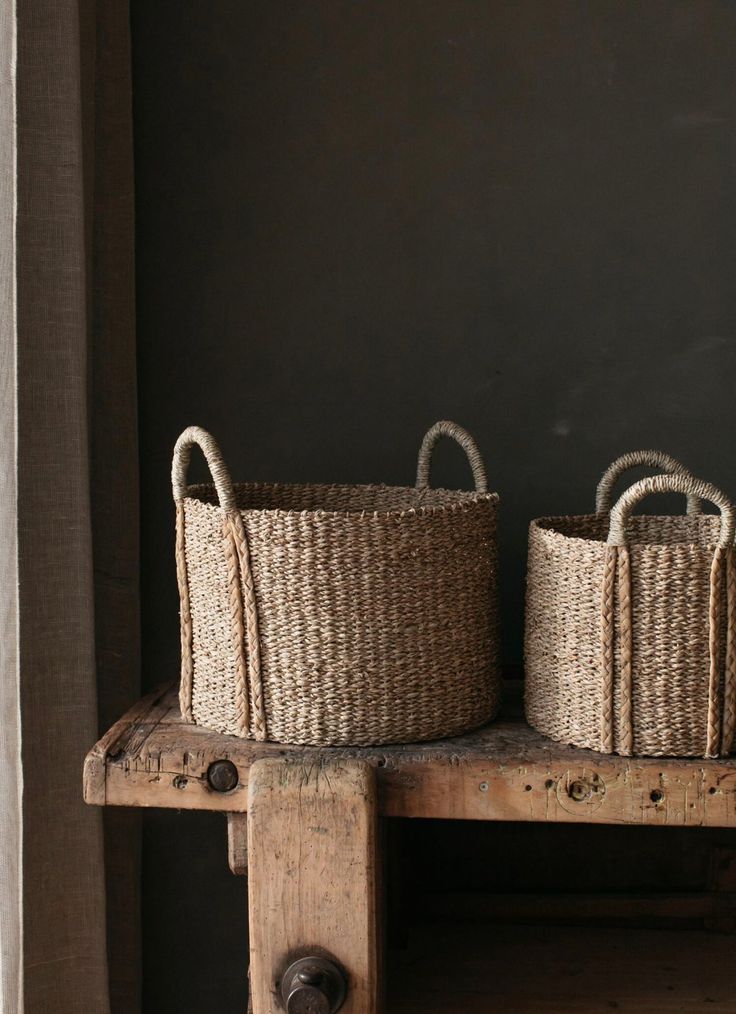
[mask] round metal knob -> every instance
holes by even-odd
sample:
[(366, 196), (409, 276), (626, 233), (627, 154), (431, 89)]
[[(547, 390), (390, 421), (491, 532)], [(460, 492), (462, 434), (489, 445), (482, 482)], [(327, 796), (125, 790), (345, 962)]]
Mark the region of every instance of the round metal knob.
[(287, 1000), (287, 1014), (332, 1014), (332, 1009), (329, 998), (318, 986), (304, 985), (299, 985), (292, 991)]
[(294, 962), (286, 971), (281, 982), (281, 990), (282, 998), (288, 1014), (335, 1014), (344, 1001), (346, 993), (346, 983), (344, 974), (335, 963), (324, 957), (306, 957)]

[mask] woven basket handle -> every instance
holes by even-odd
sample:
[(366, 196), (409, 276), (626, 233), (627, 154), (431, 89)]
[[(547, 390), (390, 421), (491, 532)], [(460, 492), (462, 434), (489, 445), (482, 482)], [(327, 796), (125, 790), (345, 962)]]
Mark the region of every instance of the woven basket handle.
[(715, 486), (686, 474), (673, 475), (665, 474), (649, 477), (638, 481), (625, 491), (611, 510), (608, 545), (622, 546), (626, 545), (626, 527), (632, 510), (641, 500), (654, 493), (673, 492), (690, 495), (711, 502), (719, 508), (721, 516), (721, 526), (718, 547), (729, 547), (733, 542), (736, 522), (734, 505), (728, 497)]
[(462, 427), (452, 421), (439, 421), (430, 428), (424, 437), (419, 451), (417, 468), (416, 489), (427, 489), (429, 484), (433, 448), (442, 436), (453, 438), (465, 451), (473, 473), (476, 491), (483, 493), (487, 492), (487, 478), (484, 464), (477, 446), (472, 436)]
[[(689, 470), (676, 459), (663, 452), (654, 450), (641, 450), (627, 453), (613, 461), (606, 470), (600, 480), (596, 492), (596, 501), (595, 508), (596, 514), (605, 514), (610, 512), (613, 501), (612, 494), (614, 486), (623, 473), (635, 467), (642, 466), (661, 469), (665, 473), (671, 474), (690, 475)], [(687, 498), (687, 514), (702, 514), (702, 504), (698, 497), (689, 494)]]
[(217, 442), (209, 433), (200, 427), (190, 426), (181, 434), (175, 445), (172, 464), (172, 489), (175, 502), (179, 502), (187, 496), (188, 489), (187, 476), (193, 445), (199, 445), (205, 457), (218, 495), (220, 505), (227, 513), (236, 509), (236, 502), (232, 482)]

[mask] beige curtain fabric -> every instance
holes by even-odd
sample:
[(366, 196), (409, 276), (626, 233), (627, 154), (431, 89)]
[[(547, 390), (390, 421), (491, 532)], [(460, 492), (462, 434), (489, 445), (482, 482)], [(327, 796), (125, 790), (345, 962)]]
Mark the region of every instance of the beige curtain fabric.
[[(136, 1014), (139, 1002), (138, 917), (138, 833), (132, 815), (106, 816), (81, 802), (81, 771), (84, 754), (106, 726), (138, 695), (137, 531), (137, 454), (135, 436), (135, 356), (133, 318), (133, 228), (128, 9), (123, 0), (17, 0), (16, 129), (17, 150), (16, 301), (15, 333), (3, 341), (3, 384), (0, 393), (2, 467), (12, 478), (0, 500), (0, 532), (13, 531), (17, 540), (18, 590), (13, 600), (12, 545), (1, 544), (3, 666), (1, 751), (16, 761), (0, 773), (0, 803), (12, 814), (12, 789), (19, 787), (18, 746), (6, 719), (21, 702), (22, 818), (2, 831), (4, 877), (0, 878), (3, 974), (10, 970), (2, 1014)], [(2, 189), (5, 196), (5, 144), (13, 132), (2, 90)], [(22, 877), (4, 862), (13, 855), (14, 833), (22, 837)], [(6, 918), (21, 883), (22, 929)], [(17, 418), (17, 468), (11, 467), (9, 428)], [(8, 632), (16, 621), (18, 656), (14, 663)], [(13, 60), (3, 51), (3, 74), (12, 73)], [(13, 996), (13, 968), (19, 984)]]
[(0, 815), (0, 1014), (13, 1014), (22, 1009), (22, 864), (21, 806), (22, 776), (20, 758), (20, 707), (18, 645), (18, 537), (16, 519), (17, 490), (16, 469), (16, 261), (15, 238), (16, 188), (15, 72), (15, 0), (0, 0)]

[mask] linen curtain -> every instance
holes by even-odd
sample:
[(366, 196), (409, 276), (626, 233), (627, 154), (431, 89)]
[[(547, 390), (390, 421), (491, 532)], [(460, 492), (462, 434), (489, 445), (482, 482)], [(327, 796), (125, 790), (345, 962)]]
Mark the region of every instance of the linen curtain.
[(0, 0), (0, 471), (0, 807), (0, 910), (1, 1014), (134, 1014), (139, 1008), (138, 831), (133, 813), (105, 814), (81, 802), (81, 769), (85, 751), (137, 695), (139, 682), (137, 477), (133, 245), (133, 177), (128, 4), (119, 0)]

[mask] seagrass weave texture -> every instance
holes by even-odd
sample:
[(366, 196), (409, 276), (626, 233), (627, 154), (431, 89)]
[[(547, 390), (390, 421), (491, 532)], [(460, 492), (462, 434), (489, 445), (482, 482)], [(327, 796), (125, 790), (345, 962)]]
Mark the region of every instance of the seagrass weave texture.
[[(609, 514), (540, 518), (530, 526), (525, 639), (526, 711), (529, 722), (541, 732), (557, 740), (607, 753), (711, 757), (730, 753), (734, 735), (736, 692), (734, 649), (736, 586), (733, 555), (734, 507), (721, 491), (691, 476), (673, 459), (647, 451), (622, 457), (603, 475), (596, 505), (606, 512), (614, 480), (624, 469), (640, 463), (665, 468), (672, 474), (654, 476), (637, 482), (622, 495)], [(643, 498), (658, 491), (687, 494), (690, 514), (682, 517), (629, 516), (632, 509)], [(718, 506), (721, 517), (700, 514), (702, 499)]]
[[(176, 558), (181, 605), (182, 669), (180, 698), (183, 717), (198, 724), (243, 737), (296, 744), (361, 745), (429, 739), (461, 733), (492, 719), (500, 702), (497, 651), (496, 524), (498, 497), (487, 492), (484, 466), (471, 436), (455, 424), (441, 421), (428, 432), (420, 449), (416, 487), (232, 484), (216, 442), (203, 430), (192, 426), (179, 437), (174, 454), (172, 481), (177, 510)], [(432, 449), (441, 436), (454, 437), (467, 452), (475, 480), (475, 493), (429, 488)], [(212, 485), (187, 486), (187, 470), (193, 445), (202, 447), (214, 481)]]

